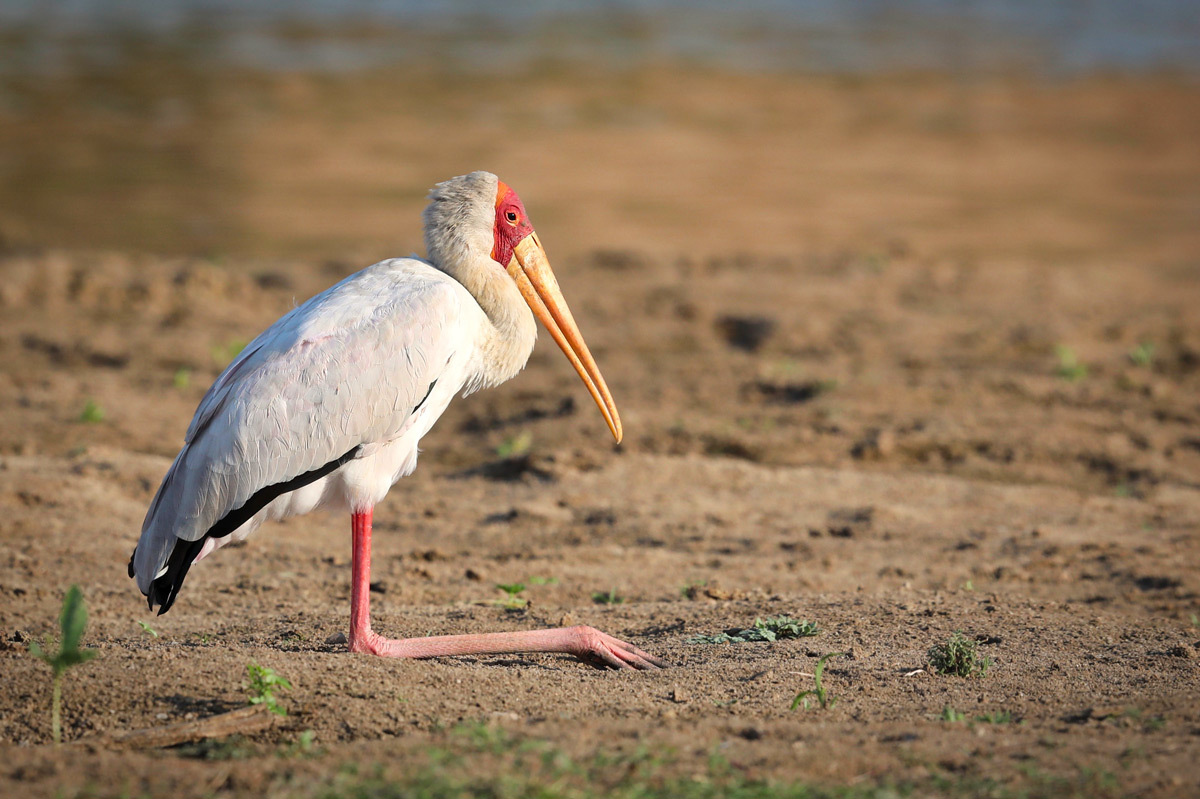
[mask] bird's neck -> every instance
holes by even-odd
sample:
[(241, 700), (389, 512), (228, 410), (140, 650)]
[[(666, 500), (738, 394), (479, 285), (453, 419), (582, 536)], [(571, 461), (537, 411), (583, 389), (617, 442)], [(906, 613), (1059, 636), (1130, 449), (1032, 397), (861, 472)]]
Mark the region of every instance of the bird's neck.
[(437, 264), (440, 268), (463, 285), (483, 310), (489, 322), (478, 345), (482, 361), (479, 378), (480, 388), (493, 386), (511, 379), (524, 368), (532, 352), (537, 333), (536, 320), (515, 284), (505, 271), (488, 256), (476, 256), (471, 262), (453, 261)]

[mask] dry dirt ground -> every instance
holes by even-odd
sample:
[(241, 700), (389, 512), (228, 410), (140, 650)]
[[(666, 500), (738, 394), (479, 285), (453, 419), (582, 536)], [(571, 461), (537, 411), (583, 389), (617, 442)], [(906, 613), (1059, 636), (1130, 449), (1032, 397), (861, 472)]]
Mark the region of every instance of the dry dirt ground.
[[(1193, 796), (1200, 788), (1200, 113), (1196, 85), (1167, 78), (960, 82), (931, 78), (853, 80), (708, 74), (659, 67), (597, 81), (525, 76), (520, 108), (486, 80), (446, 79), (440, 105), (419, 79), (244, 76), (177, 85), (184, 104), (157, 111), (141, 71), (117, 81), (6, 85), (5, 184), (0, 204), (0, 515), (0, 791), (5, 796), (294, 796), (491, 795), (720, 794), (766, 795), (816, 784), (858, 794)], [(432, 181), (476, 167), (491, 167), (520, 190), (624, 416), (627, 442), (617, 449), (567, 364), (545, 340), (520, 378), (454, 405), (427, 439), (421, 465), (376, 511), (374, 621), (385, 635), (422, 635), (590, 623), (667, 659), (669, 671), (615, 674), (557, 655), (394, 662), (350, 655), (326, 639), (347, 627), (349, 520), (320, 514), (276, 525), (196, 566), (171, 613), (151, 618), (124, 569), (144, 513), (202, 393), (234, 350), (294, 304), (375, 258), (419, 249), (420, 196)], [(121, 732), (204, 718), (245, 704), (247, 663), (266, 665), (291, 681), (286, 716), (264, 733), (181, 748), (128, 751), (112, 744)], [(59, 602), (72, 582), (84, 589), (97, 658), (67, 675), (63, 747), (50, 744), (48, 668), (27, 654), (28, 640), (54, 640)], [(689, 640), (781, 613), (817, 623), (819, 636), (775, 643), (705, 644)], [(982, 678), (931, 674), (925, 653), (961, 629), (993, 663)], [(822, 655), (840, 652), (823, 673), (835, 706), (789, 709)], [(525, 609), (504, 609), (497, 584), (524, 583)]]

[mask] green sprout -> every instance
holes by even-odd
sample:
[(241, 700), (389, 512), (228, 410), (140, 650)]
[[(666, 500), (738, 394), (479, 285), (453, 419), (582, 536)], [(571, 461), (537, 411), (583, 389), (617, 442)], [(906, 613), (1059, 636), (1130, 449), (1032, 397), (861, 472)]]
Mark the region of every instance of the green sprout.
[(1006, 710), (994, 711), (974, 716), (972, 719), (968, 719), (967, 715), (947, 705), (943, 709), (940, 719), (945, 722), (956, 723), (963, 722), (999, 725), (1014, 723), (1014, 717), (1011, 711)]
[(140, 620), (135, 620), (136, 622), (141, 628), (143, 632), (148, 634), (155, 638), (159, 637), (159, 633), (151, 627), (150, 623)]
[(496, 449), (497, 456), (504, 458), (514, 458), (528, 453), (531, 448), (532, 442), (532, 434), (528, 431), (523, 431), (515, 436), (507, 437)]
[(278, 701), (274, 693), (277, 690), (287, 690), (292, 688), (291, 682), (277, 674), (273, 669), (252, 662), (246, 666), (250, 681), (247, 686), (250, 693), (248, 704), (263, 704), (273, 713), (282, 716), (287, 715), (287, 711)]
[(1072, 349), (1064, 345), (1058, 345), (1055, 349), (1059, 364), (1055, 372), (1058, 376), (1070, 382), (1076, 382), (1087, 377), (1088, 371), (1086, 364), (1082, 363)]
[(830, 709), (836, 704), (837, 699), (829, 695), (823, 684), (823, 672), (827, 662), (831, 657), (844, 656), (844, 653), (835, 652), (824, 655), (817, 662), (813, 675), (815, 688), (800, 692), (792, 701), (790, 709), (793, 710), (802, 705), (805, 710), (809, 709), (808, 696), (815, 696), (821, 709)]
[(247, 346), (248, 342), (238, 339), (232, 339), (223, 344), (216, 344), (211, 346), (210, 352), (214, 362), (219, 366), (224, 367), (234, 360), (243, 350)]
[(173, 374), (172, 383), (175, 388), (181, 390), (185, 389), (190, 385), (191, 373), (189, 369), (185, 367), (181, 367)]
[(1129, 352), (1128, 356), (1131, 362), (1138, 366), (1147, 367), (1151, 366), (1154, 358), (1155, 350), (1155, 345), (1150, 342), (1143, 342)]
[(105, 417), (104, 411), (93, 399), (89, 398), (86, 402), (84, 408), (79, 417), (79, 421), (90, 424), (102, 422)]
[(81, 591), (77, 585), (72, 585), (65, 595), (60, 616), (61, 642), (58, 652), (51, 655), (35, 642), (30, 641), (29, 650), (31, 654), (47, 663), (52, 668), (52, 733), (55, 744), (61, 744), (61, 687), (63, 675), (70, 667), (84, 663), (96, 656), (96, 651), (91, 649), (80, 649), (79, 644), (87, 624), (87, 612)]
[(960, 631), (956, 631), (946, 643), (935, 645), (929, 649), (927, 655), (929, 664), (935, 673), (953, 675), (963, 677), (983, 677), (992, 663), (990, 659), (978, 656), (976, 642), (965, 637)]
[(505, 598), (494, 603), (508, 610), (516, 610), (524, 608), (529, 604), (529, 600), (518, 595), (525, 590), (526, 586), (522, 583), (514, 583), (512, 584), (496, 584), (496, 588), (502, 591), (506, 594)]
[(609, 605), (622, 604), (625, 602), (625, 598), (621, 596), (617, 593), (615, 587), (606, 592), (593, 592), (592, 597), (593, 601), (598, 604), (605, 604)]

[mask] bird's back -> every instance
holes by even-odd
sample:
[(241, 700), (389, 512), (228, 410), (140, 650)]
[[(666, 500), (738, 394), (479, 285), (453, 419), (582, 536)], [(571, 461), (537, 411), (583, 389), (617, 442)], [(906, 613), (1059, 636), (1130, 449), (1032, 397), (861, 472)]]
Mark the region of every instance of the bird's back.
[[(477, 343), (488, 320), (463, 286), (424, 261), (412, 258), (384, 261), (351, 276), (292, 310), (255, 338), (219, 376), (200, 403), (180, 451), (149, 508), (129, 570), (144, 594), (164, 612), (170, 607), (190, 566), (206, 545), (257, 525), (265, 508), (277, 498), (327, 476), (409, 433), (436, 390), (439, 414), (452, 395), (470, 384), (476, 371)], [(421, 434), (434, 420), (426, 417)]]

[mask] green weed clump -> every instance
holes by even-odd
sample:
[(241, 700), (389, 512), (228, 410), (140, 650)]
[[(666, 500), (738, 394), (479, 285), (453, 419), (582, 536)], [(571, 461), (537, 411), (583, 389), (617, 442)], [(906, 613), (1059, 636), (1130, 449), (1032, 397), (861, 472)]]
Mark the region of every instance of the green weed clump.
[(287, 710), (280, 704), (274, 692), (278, 690), (287, 690), (292, 688), (292, 684), (269, 667), (264, 667), (252, 662), (246, 666), (249, 677), (248, 689), (250, 693), (248, 704), (264, 704), (271, 712), (281, 716), (287, 716)]
[(713, 635), (699, 635), (689, 638), (686, 642), (709, 644), (756, 642), (769, 642), (815, 636), (821, 632), (816, 624), (805, 620), (797, 620), (787, 616), (778, 616), (765, 619), (756, 618), (753, 627), (741, 630), (727, 631)]
[(87, 662), (96, 656), (96, 651), (91, 649), (80, 649), (79, 644), (87, 624), (87, 612), (81, 591), (77, 585), (72, 585), (65, 595), (60, 617), (61, 642), (58, 651), (53, 654), (46, 652), (38, 643), (31, 641), (29, 645), (30, 653), (48, 664), (52, 670), (52, 734), (55, 744), (61, 743), (61, 691), (63, 676), (70, 667)]
[(930, 667), (935, 673), (952, 675), (962, 677), (983, 677), (992, 664), (992, 660), (978, 655), (976, 642), (965, 637), (960, 631), (956, 631), (945, 644), (937, 644), (930, 648), (927, 655)]

